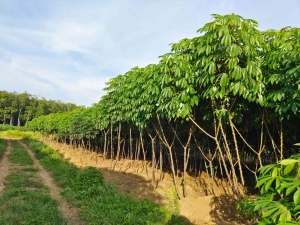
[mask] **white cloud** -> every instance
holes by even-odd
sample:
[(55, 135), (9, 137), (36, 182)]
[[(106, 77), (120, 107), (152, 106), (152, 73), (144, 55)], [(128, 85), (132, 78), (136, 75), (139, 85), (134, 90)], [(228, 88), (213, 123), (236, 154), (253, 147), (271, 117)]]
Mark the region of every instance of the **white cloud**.
[(75, 80), (68, 82), (61, 82), (57, 83), (58, 86), (70, 94), (72, 94), (73, 98), (82, 105), (90, 105), (99, 101), (102, 94), (103, 95), (104, 94), (103, 89), (105, 87), (105, 83), (107, 82), (109, 78), (86, 77), (82, 77), (77, 80)]
[(24, 92), (26, 91), (29, 93), (39, 95), (52, 93), (54, 90), (53, 86), (50, 82), (40, 81), (33, 77), (27, 75), (23, 72), (18, 69), (19, 68), (17, 64), (18, 63), (8, 63), (1, 61), (0, 62), (1, 74), (0, 76), (1, 80), (0, 85), (0, 89), (10, 91)]
[(74, 51), (82, 53), (89, 53), (92, 49), (93, 45), (96, 41), (101, 36), (103, 32), (103, 28), (99, 25), (87, 24), (83, 24), (72, 22), (66, 22), (52, 21), (45, 24), (45, 27), (47, 27), (47, 32), (44, 37), (45, 43), (46, 46), (55, 51), (60, 53), (66, 51)]
[(237, 13), (246, 18), (256, 19), (262, 25), (260, 29), (279, 28), (288, 25), (300, 27), (300, 3), (296, 0), (291, 0), (287, 2), (276, 0), (271, 1), (221, 0), (214, 1), (202, 0), (181, 1), (177, 0), (157, 1), (122, 0), (100, 1), (59, 1), (55, 0), (51, 2), (37, 1), (29, 4), (25, 1), (0, 1), (0, 75), (1, 79), (0, 89), (11, 91), (26, 91), (33, 94), (39, 94), (48, 99), (59, 99), (66, 102), (89, 105), (100, 100), (105, 82), (110, 78), (126, 72), (135, 66), (142, 67), (159, 61), (158, 56), (168, 52), (170, 48), (168, 44), (176, 42), (185, 37), (190, 38), (199, 35), (195, 32), (206, 23), (211, 21), (211, 14), (218, 14)]

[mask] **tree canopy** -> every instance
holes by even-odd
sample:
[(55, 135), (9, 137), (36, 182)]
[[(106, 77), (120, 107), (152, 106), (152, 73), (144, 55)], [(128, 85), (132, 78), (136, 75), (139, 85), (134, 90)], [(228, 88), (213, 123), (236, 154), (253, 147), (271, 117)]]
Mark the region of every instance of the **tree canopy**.
[(0, 117), (0, 121), (2, 124), (19, 125), (17, 126), (25, 125), (29, 121), (36, 117), (44, 115), (48, 115), (52, 113), (59, 113), (64, 112), (71, 111), (79, 107), (72, 103), (65, 103), (58, 100), (46, 100), (45, 98), (29, 94), (28, 92), (21, 93), (2, 91), (0, 91), (0, 113), (3, 117)]

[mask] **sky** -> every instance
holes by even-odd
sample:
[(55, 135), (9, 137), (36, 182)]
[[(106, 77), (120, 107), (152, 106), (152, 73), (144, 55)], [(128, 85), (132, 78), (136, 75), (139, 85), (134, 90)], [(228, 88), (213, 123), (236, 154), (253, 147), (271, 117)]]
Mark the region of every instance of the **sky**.
[(94, 0), (32, 0), (28, 1), (20, 0), (0, 0), (0, 90), (13, 91), (20, 93), (27, 91), (28, 93), (50, 99), (73, 103), (80, 105), (89, 106), (99, 101), (104, 92), (105, 84), (109, 79), (125, 73), (135, 66), (144, 67), (150, 64), (159, 62), (159, 56), (171, 51), (169, 44), (178, 42), (184, 38), (192, 38), (198, 36), (197, 30), (212, 20), (211, 14), (218, 14), (222, 15), (234, 13), (246, 18), (258, 20), (260, 30), (279, 29), (287, 26), (300, 27), (300, 0)]

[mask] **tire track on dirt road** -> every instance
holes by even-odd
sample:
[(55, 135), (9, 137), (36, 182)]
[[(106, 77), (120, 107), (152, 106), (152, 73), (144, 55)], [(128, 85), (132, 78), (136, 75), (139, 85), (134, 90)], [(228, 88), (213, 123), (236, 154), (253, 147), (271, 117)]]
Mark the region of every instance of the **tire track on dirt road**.
[(9, 161), (8, 156), (10, 153), (12, 149), (11, 146), (11, 140), (8, 139), (7, 142), (7, 146), (4, 154), (2, 158), (1, 160), (0, 158), (0, 195), (1, 195), (5, 187), (5, 185), (4, 183), (6, 178), (9, 173), (9, 170), (12, 165), (13, 164)]
[(38, 168), (39, 170), (37, 174), (42, 180), (43, 184), (49, 188), (50, 192), (50, 196), (58, 202), (59, 204), (60, 209), (64, 215), (68, 222), (68, 224), (84, 225), (86, 223), (82, 221), (81, 221), (78, 214), (77, 209), (72, 206), (69, 204), (67, 202), (60, 194), (61, 190), (62, 189), (55, 184), (54, 184), (53, 180), (49, 173), (46, 171), (35, 157), (32, 151), (26, 144), (19, 140), (19, 143), (26, 149), (28, 153), (32, 158), (34, 162), (34, 166)]

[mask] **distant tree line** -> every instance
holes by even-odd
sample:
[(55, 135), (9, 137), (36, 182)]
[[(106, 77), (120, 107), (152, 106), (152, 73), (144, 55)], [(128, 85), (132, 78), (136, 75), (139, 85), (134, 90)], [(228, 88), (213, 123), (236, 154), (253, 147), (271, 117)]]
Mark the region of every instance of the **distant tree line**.
[(59, 100), (46, 100), (45, 98), (27, 93), (28, 92), (20, 93), (14, 92), (10, 92), (3, 90), (0, 93), (0, 124), (7, 124), (17, 126), (21, 126), (25, 125), (29, 121), (36, 117), (44, 115), (48, 115), (52, 113), (58, 113), (71, 111), (79, 107), (73, 103), (65, 103)]
[(204, 168), (211, 177), (211, 188), (213, 193), (216, 175), (227, 179), (227, 191), (237, 195), (244, 193), (238, 186), (249, 184), (250, 176), (257, 179), (257, 171), (261, 166), (285, 158), (298, 151), (292, 145), (300, 140), (300, 29), (288, 27), (277, 30), (259, 31), (257, 21), (232, 14), (223, 16), (213, 15), (214, 20), (198, 30), (201, 35), (191, 39), (184, 39), (177, 43), (171, 45), (171, 51), (161, 56), (158, 64), (149, 65), (144, 68), (135, 67), (129, 71), (110, 80), (105, 88), (107, 92), (98, 103), (87, 109), (81, 109), (66, 113), (56, 114), (36, 118), (27, 125), (30, 129), (49, 134), (58, 141), (68, 143), (76, 147), (81, 146), (103, 154), (103, 159), (112, 158), (112, 170), (121, 158), (127, 158), (133, 162), (140, 159), (151, 159), (152, 171), (150, 176), (153, 183), (160, 179), (155, 174), (156, 168), (165, 169), (171, 172), (176, 190), (179, 196), (177, 178), (181, 177), (182, 195), (186, 196), (186, 173), (194, 172), (198, 176)]

